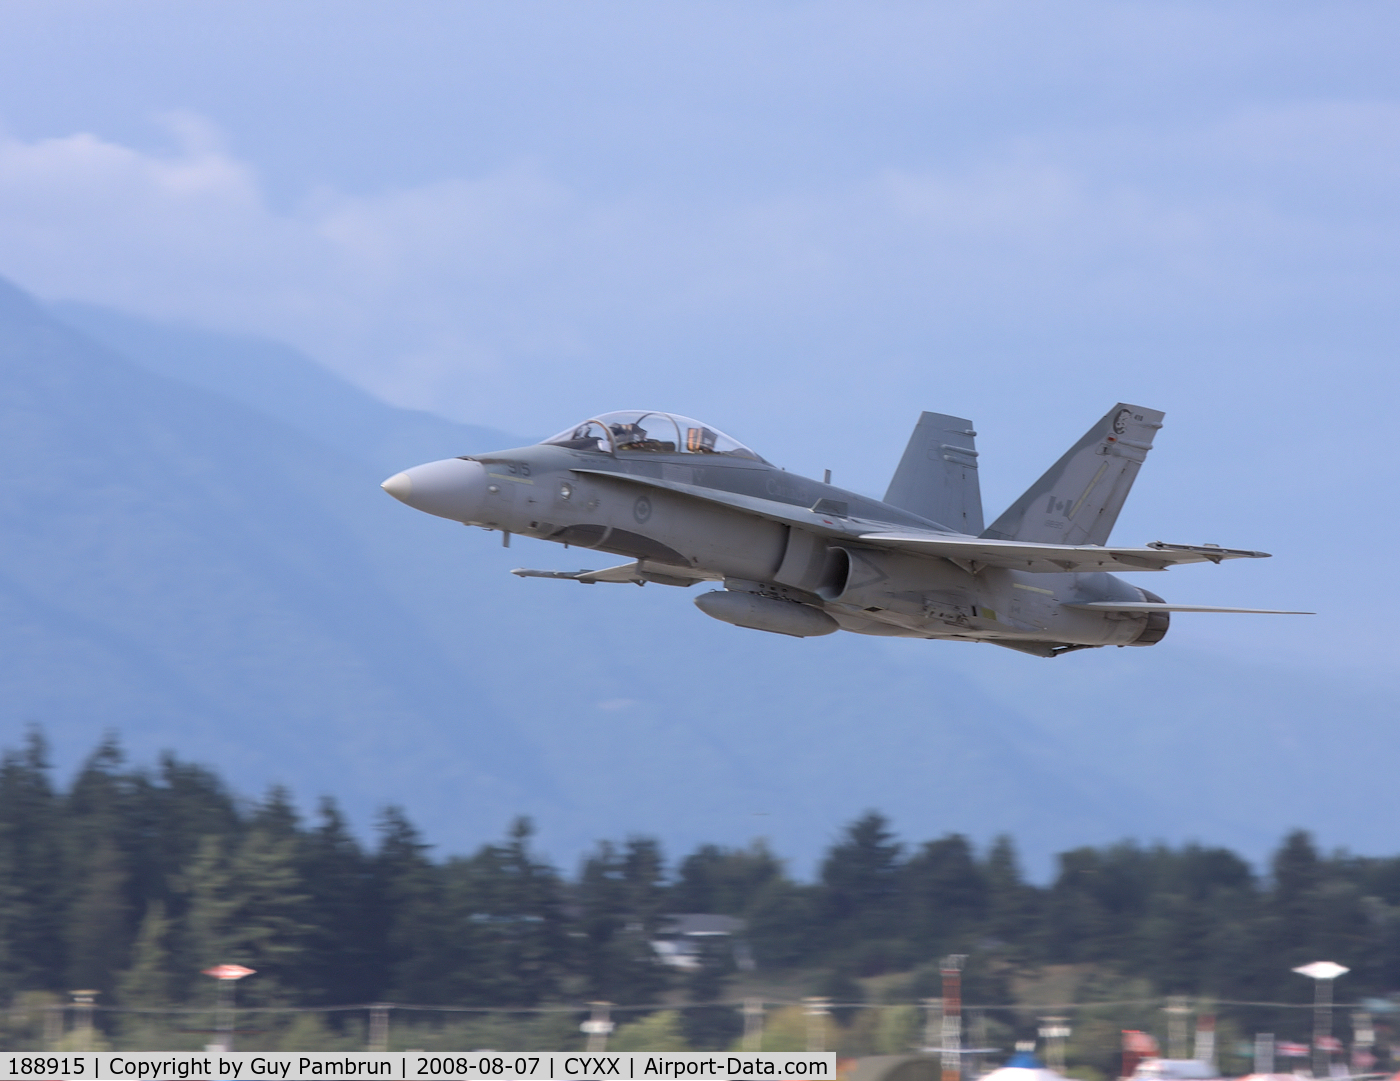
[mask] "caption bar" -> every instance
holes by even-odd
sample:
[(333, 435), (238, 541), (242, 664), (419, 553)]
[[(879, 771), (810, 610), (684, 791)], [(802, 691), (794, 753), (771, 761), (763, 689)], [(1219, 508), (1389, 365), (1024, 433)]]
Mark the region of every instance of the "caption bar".
[(401, 1081), (413, 1079), (537, 1079), (541, 1081), (590, 1081), (612, 1079), (683, 1081), (690, 1079), (765, 1079), (769, 1081), (834, 1081), (835, 1053), (783, 1053), (767, 1052), (583, 1053), (409, 1052), (379, 1053), (205, 1052), (82, 1052), (57, 1055), (11, 1054), (0, 1056), (0, 1076), (16, 1079), (79, 1079), (83, 1081), (247, 1081), (368, 1078)]

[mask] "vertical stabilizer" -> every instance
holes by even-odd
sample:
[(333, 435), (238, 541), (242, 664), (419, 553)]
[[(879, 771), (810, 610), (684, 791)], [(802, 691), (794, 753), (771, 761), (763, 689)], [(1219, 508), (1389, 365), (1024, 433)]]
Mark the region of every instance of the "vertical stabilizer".
[(1158, 411), (1119, 402), (981, 535), (991, 538), (1036, 543), (1105, 544), (1165, 414)]
[(969, 420), (924, 411), (921, 416), (883, 501), (962, 533), (977, 536), (983, 529), (983, 519), (974, 439), (976, 434)]

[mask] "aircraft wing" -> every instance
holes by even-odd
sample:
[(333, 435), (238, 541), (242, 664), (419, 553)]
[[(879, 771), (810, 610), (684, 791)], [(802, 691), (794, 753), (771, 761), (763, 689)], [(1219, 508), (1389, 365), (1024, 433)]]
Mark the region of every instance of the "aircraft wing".
[(1226, 559), (1245, 558), (1267, 558), (1269, 553), (1224, 548), (1212, 545), (1187, 545), (1153, 542), (1141, 547), (1124, 547), (1085, 545), (1058, 545), (902, 531), (859, 534), (860, 541), (915, 553), (946, 558), (975, 573), (986, 566), (1038, 572), (1119, 571), (1160, 571), (1174, 565), (1204, 562), (1218, 563)]
[(1061, 605), (1066, 608), (1131, 613), (1149, 613), (1154, 612), (1266, 614), (1317, 614), (1313, 612), (1273, 610), (1147, 602), (1105, 602), (1071, 603)]
[(577, 473), (644, 487), (663, 489), (809, 530), (823, 535), (950, 560), (974, 573), (988, 566), (1040, 572), (1113, 571), (1159, 571), (1178, 564), (1212, 562), (1238, 558), (1267, 558), (1269, 553), (1207, 545), (1188, 545), (1154, 542), (1142, 547), (1123, 547), (1034, 543), (912, 530), (870, 531), (871, 523), (761, 498), (684, 483), (605, 470), (573, 469)]
[(571, 472), (645, 487), (662, 489), (750, 513), (756, 516), (809, 529), (820, 534), (850, 538), (875, 523), (859, 523), (853, 519), (766, 499), (686, 483), (611, 471), (575, 468)]

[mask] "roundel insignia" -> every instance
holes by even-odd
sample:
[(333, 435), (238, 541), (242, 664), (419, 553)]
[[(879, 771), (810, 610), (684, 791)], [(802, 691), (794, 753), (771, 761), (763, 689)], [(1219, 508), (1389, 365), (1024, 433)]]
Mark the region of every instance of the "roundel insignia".
[(1121, 409), (1113, 420), (1112, 427), (1114, 433), (1120, 435), (1126, 431), (1127, 422), (1131, 415), (1131, 411), (1127, 409)]
[(634, 503), (634, 518), (640, 523), (644, 523), (651, 517), (652, 511), (652, 505), (650, 499), (646, 496), (639, 496)]

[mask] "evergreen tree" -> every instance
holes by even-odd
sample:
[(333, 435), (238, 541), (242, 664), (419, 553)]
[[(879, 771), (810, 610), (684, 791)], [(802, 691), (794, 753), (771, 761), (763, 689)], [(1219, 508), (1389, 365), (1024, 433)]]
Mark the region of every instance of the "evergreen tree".
[(399, 807), (389, 807), (380, 815), (380, 843), (373, 863), (373, 892), (374, 926), (383, 930), (376, 943), (391, 997), (401, 1002), (435, 1003), (447, 1000), (446, 983), (453, 969), (452, 945), (445, 939), (441, 870), (426, 858), (428, 847)]
[(116, 996), (119, 1006), (157, 1008), (168, 1005), (173, 999), (174, 982), (171, 969), (172, 960), (170, 946), (172, 927), (161, 901), (152, 901), (148, 905), (132, 950), (131, 966), (120, 977)]
[(308, 1003), (323, 1004), (376, 1001), (386, 992), (382, 950), (375, 949), (373, 866), (352, 834), (334, 801), (326, 797), (318, 807), (318, 825), (300, 840), (298, 867), (307, 896), (306, 921), (309, 926), (300, 983)]
[(110, 996), (118, 973), (127, 963), (131, 944), (130, 907), (126, 892), (128, 877), (125, 859), (111, 840), (104, 839), (82, 864), (75, 899), (69, 908), (66, 930), (67, 960), (67, 982), (76, 988), (91, 988)]
[(959, 834), (950, 834), (938, 840), (925, 843), (903, 867), (901, 892), (907, 915), (904, 922), (919, 951), (926, 957), (946, 951), (957, 938), (986, 920), (988, 899), (988, 886), (967, 838)]
[(760, 969), (811, 964), (829, 947), (828, 931), (818, 911), (818, 888), (792, 882), (784, 876), (770, 878), (760, 889), (747, 909), (747, 938)]
[(163, 754), (154, 777), (140, 775), (133, 779), (133, 827), (135, 849), (132, 863), (134, 895), (142, 904), (149, 899), (163, 900), (169, 917), (182, 920), (189, 895), (178, 888), (193, 863), (204, 839), (217, 836), (228, 848), (236, 844), (244, 830), (235, 801), (222, 781), (207, 768), (183, 762), (169, 754)]
[(308, 928), (304, 921), (306, 898), (296, 869), (294, 839), (277, 840), (262, 830), (252, 830), (230, 855), (219, 838), (208, 838), (201, 846), (188, 879), (189, 908), (187, 924), (193, 967), (200, 969), (223, 963), (241, 964), (256, 970), (260, 977), (247, 988), (251, 1001), (267, 1003), (285, 1001), (285, 991), (297, 984), (297, 967), (303, 956)]
[(0, 754), (0, 988), (11, 993), (22, 990), (64, 990), (63, 908), (59, 902), (64, 888), (58, 800), (50, 784), (47, 744), (37, 729), (28, 731), (22, 750)]
[(552, 868), (534, 859), (528, 848), (534, 827), (527, 818), (514, 821), (506, 844), (484, 846), (469, 860), (450, 860), (445, 870), (444, 903), (451, 937), (463, 955), (452, 980), (451, 995), (455, 1001), (507, 1006), (534, 1006), (557, 992), (566, 970), (567, 942), (561, 884)]
[(1105, 849), (1081, 848), (1059, 855), (1059, 873), (1048, 894), (1042, 933), (1047, 960), (1063, 962), (1108, 961), (1125, 956), (1130, 947), (1134, 924), (1146, 910), (1152, 871), (1152, 858), (1133, 843), (1121, 843)]
[(260, 831), (272, 840), (280, 842), (300, 840), (301, 834), (301, 821), (293, 803), (290, 792), (283, 785), (274, 785), (248, 818), (246, 828), (253, 831)]
[(1040, 915), (1039, 906), (1040, 892), (1024, 881), (1014, 843), (1009, 836), (1003, 834), (995, 838), (983, 863), (982, 876), (986, 884), (987, 898), (985, 929), (990, 938), (1003, 953), (1019, 965), (1028, 963), (1034, 952)]
[(1221, 995), (1235, 982), (1232, 967), (1220, 964), (1222, 958), (1233, 955), (1232, 940), (1241, 932), (1236, 923), (1242, 903), (1252, 903), (1255, 896), (1253, 877), (1247, 864), (1229, 852), (1189, 844), (1176, 852), (1159, 845), (1150, 852), (1153, 866), (1149, 897), (1134, 935), (1135, 942), (1122, 959), (1123, 966), (1148, 976), (1166, 993), (1189, 993), (1202, 990)]
[(656, 1001), (668, 982), (664, 967), (657, 961), (651, 943), (664, 907), (663, 865), (658, 845), (650, 839), (632, 838), (621, 852), (606, 841), (586, 860), (576, 889), (581, 973), (588, 998), (624, 1003)]
[(891, 938), (898, 934), (902, 845), (894, 840), (885, 817), (871, 810), (848, 826), (842, 841), (831, 848), (821, 866), (818, 898), (819, 914), (834, 945), (845, 946)]
[(703, 845), (680, 863), (676, 882), (671, 891), (670, 907), (673, 912), (724, 914), (739, 917), (745, 916), (765, 885), (782, 874), (782, 864), (769, 850), (763, 841), (756, 841), (746, 848), (732, 849), (710, 844)]
[(730, 1046), (742, 1031), (743, 1021), (739, 1012), (731, 1005), (708, 1005), (722, 1000), (728, 978), (734, 972), (732, 945), (724, 937), (701, 938), (696, 968), (686, 975), (685, 986), (687, 1000), (694, 1005), (682, 1014), (682, 1030), (688, 1044), (695, 1050), (721, 1050)]
[(1289, 833), (1272, 859), (1272, 887), (1269, 906), (1273, 924), (1272, 937), (1281, 957), (1288, 960), (1290, 966), (1307, 963), (1306, 955), (1314, 945), (1319, 931), (1319, 904), (1323, 873), (1321, 861), (1309, 833), (1300, 829)]
[[(1045, 890), (1024, 881), (1011, 840), (999, 837), (979, 862), (967, 839), (955, 834), (921, 844), (906, 861), (884, 818), (873, 811), (852, 823), (825, 855), (815, 884), (793, 883), (766, 846), (696, 848), (669, 884), (659, 845), (646, 837), (599, 845), (570, 883), (531, 851), (532, 824), (519, 818), (502, 841), (438, 862), (400, 809), (385, 811), (372, 855), (358, 843), (333, 802), (324, 800), (311, 827), (301, 823), (289, 792), (278, 787), (242, 811), (216, 774), (165, 755), (155, 772), (130, 768), (112, 736), (99, 743), (64, 792), (52, 787), (43, 737), (32, 731), (20, 751), (0, 751), (0, 998), (23, 1003), (76, 986), (97, 988), (120, 1005), (158, 1008), (181, 999), (195, 983), (212, 998), (213, 984), (197, 974), (212, 963), (241, 962), (259, 972), (239, 990), (240, 1001), (329, 1005), (376, 1000), (511, 1007), (594, 998), (637, 1004), (661, 1001), (673, 977), (651, 945), (666, 914), (697, 910), (741, 917), (761, 969), (823, 966), (810, 985), (844, 1001), (856, 997), (859, 977), (923, 964), (884, 986), (890, 1002), (939, 994), (938, 956), (966, 952), (965, 998), (990, 1003), (1010, 1001), (1009, 978), (1032, 975), (1030, 965), (1071, 963), (1092, 974), (1080, 995), (1204, 994), (1242, 1001), (1307, 1000), (1312, 988), (1287, 969), (1323, 956), (1351, 966), (1346, 988), (1355, 997), (1386, 995), (1400, 982), (1400, 860), (1321, 853), (1302, 830), (1285, 836), (1262, 880), (1243, 859), (1219, 847), (1120, 844), (1061, 853), (1055, 881)], [(714, 938), (681, 985), (692, 1008), (679, 1023), (693, 1046), (722, 1047), (738, 1032), (738, 1013), (721, 1003), (735, 964), (729, 942)], [(23, 1020), (0, 1020), (0, 1039), (39, 1040)], [(1233, 1019), (1246, 1031), (1278, 1019), (1236, 1012)], [(873, 1028), (842, 1046), (874, 1041)]]
[(110, 996), (118, 971), (125, 967), (135, 930), (130, 885), (130, 852), (133, 846), (131, 777), (123, 771), (125, 758), (115, 737), (108, 734), (84, 764), (62, 802), (60, 818), (65, 870), (65, 894), (70, 900), (65, 922), (66, 981), (71, 987), (92, 988)]

